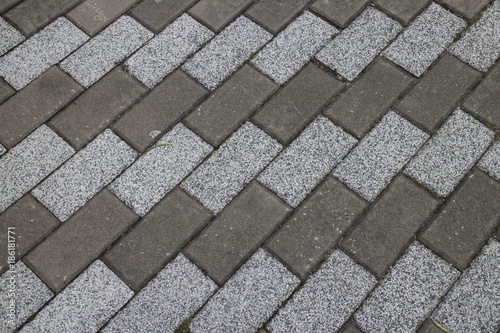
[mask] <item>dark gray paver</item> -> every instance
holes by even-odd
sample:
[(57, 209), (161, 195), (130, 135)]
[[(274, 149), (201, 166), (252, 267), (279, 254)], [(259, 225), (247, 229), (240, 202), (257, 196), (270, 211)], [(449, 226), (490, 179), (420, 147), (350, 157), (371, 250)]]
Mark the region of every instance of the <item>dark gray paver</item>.
[(301, 204), (289, 218), (266, 243), (265, 247), (282, 260), (294, 272), (301, 278), (306, 278), (307, 274), (318, 265), (326, 253), (331, 249), (350, 227), (369, 204), (354, 193), (333, 177), (328, 176), (324, 182)]
[(443, 330), (436, 325), (431, 319), (427, 319), (422, 326), (418, 331), (418, 333), (443, 333)]
[(497, 140), (488, 150), (478, 164), (478, 167), (489, 174), (491, 177), (495, 178), (500, 182), (500, 140)]
[(218, 146), (264, 102), (278, 89), (278, 85), (248, 65), (245, 65), (234, 74), (206, 100), (191, 112), (188, 116), (183, 119), (183, 123), (185, 124), (208, 142), (214, 146)]
[(415, 17), (418, 14), (429, 4), (431, 0), (375, 0), (375, 4), (379, 7), (388, 12), (397, 18), (401, 21), (407, 26)]
[(359, 138), (363, 137), (371, 128), (375, 122), (379, 119), (387, 112), (389, 108), (409, 86), (414, 81), (411, 77), (397, 67), (382, 59), (377, 59), (367, 70), (362, 77), (353, 84), (330, 106), (323, 113), (335, 122), (352, 133)]
[(403, 99), (394, 107), (413, 122), (422, 127), (430, 133), (434, 132), (437, 128), (456, 108), (459, 101), (466, 95), (481, 76), (481, 73), (470, 67), (450, 54), (446, 53), (418, 82), (403, 98)]
[(107, 190), (103, 189), (72, 217), (48, 237), (26, 256), (23, 260), (52, 290), (59, 292), (69, 283), (137, 220), (138, 216)]
[(131, 11), (131, 15), (144, 25), (156, 33), (158, 33), (170, 23), (173, 21), (188, 8), (193, 4), (196, 3), (196, 0), (147, 0), (143, 1)]
[(67, 107), (56, 115), (49, 121), (49, 125), (53, 128), (69, 142), (75, 149), (79, 150), (102, 131), (116, 118), (148, 91), (142, 84), (122, 69), (118, 67), (82, 94)]
[(493, 233), (499, 224), (500, 220), (500, 184), (478, 169), (475, 169), (467, 176), (462, 186), (455, 191), (437, 215), (429, 224), (424, 232), (420, 235), (419, 239), (460, 269), (465, 269), (484, 243)]
[(277, 34), (287, 23), (290, 20), (310, 1), (308, 0), (293, 0), (285, 1), (265, 0), (261, 0), (252, 5), (244, 14), (258, 23), (274, 34)]
[(0, 79), (0, 103), (2, 103), (16, 92), (13, 88), (6, 83), (3, 79)]
[(4, 19), (0, 17), (0, 55), (2, 55), (15, 46), (21, 42), (25, 40), (25, 37), (18, 31), (8, 23)]
[(4, 11), (17, 3), (21, 1), (22, 0), (3, 0), (5, 1), (0, 2), (0, 13)]
[(386, 191), (382, 194), (380, 198), (361, 219), (354, 229), (347, 234), (340, 243), (340, 247), (359, 262), (366, 266), (379, 278), (383, 277), (389, 268), (398, 258), (414, 237), (415, 233), (427, 222), (441, 202), (425, 190), (403, 175), (398, 175), (391, 183)]
[(255, 0), (201, 0), (188, 10), (188, 13), (202, 22), (214, 31), (218, 32), (223, 28)]
[(251, 255), (282, 221), (291, 210), (286, 204), (259, 183), (254, 180), (230, 203), (218, 215), (183, 251), (186, 255), (199, 265), (219, 284), (224, 284), (236, 269)]
[(463, 0), (437, 0), (441, 3), (448, 6), (455, 12), (461, 15), (464, 15), (467, 19), (471, 19), (475, 17), (491, 0), (477, 0), (473, 1)]
[(342, 333), (363, 333), (362, 331), (351, 322), (349, 322), (345, 324), (339, 332)]
[(103, 257), (104, 262), (125, 282), (134, 290), (140, 289), (171, 260), (175, 257), (180, 250), (208, 221), (213, 216), (203, 206), (180, 189), (175, 189), (161, 201), (124, 237), (119, 240)]
[(370, 0), (317, 0), (311, 5), (311, 9), (317, 12), (321, 15), (327, 18), (335, 24), (342, 28), (346, 27), (350, 22), (355, 17), (360, 13), (369, 1)]

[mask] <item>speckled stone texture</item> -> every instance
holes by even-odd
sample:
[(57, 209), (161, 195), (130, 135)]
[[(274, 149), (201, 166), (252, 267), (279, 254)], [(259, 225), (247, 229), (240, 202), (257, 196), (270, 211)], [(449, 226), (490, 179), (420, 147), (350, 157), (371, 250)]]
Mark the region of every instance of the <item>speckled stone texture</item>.
[(220, 33), (208, 44), (183, 65), (183, 69), (209, 89), (215, 89), (221, 82), (235, 71), (246, 60), (272, 38), (271, 34), (244, 16), (241, 16), (232, 23)]
[(429, 7), (413, 21), (411, 25), (382, 53), (391, 60), (398, 64), (414, 75), (418, 77), (424, 73), (427, 68), (431, 65), (453, 40), (457, 34), (465, 28), (466, 22), (435, 3), (431, 3)]
[(491, 176), (499, 181), (500, 181), (500, 140), (497, 140), (494, 144), (485, 154), (478, 164), (478, 167), (489, 174)]
[(174, 332), (183, 322), (194, 314), (216, 290), (217, 285), (207, 277), (192, 263), (184, 255), (180, 254), (177, 258), (166, 266), (148, 285), (139, 292), (133, 300), (112, 319), (102, 332), (106, 333), (167, 332)]
[(259, 249), (247, 262), (209, 301), (195, 317), (190, 325), (191, 332), (195, 333), (216, 332), (229, 332), (240, 333), (257, 331), (260, 327), (272, 314), (285, 299), (291, 294), (295, 287), (299, 284), (300, 280), (286, 269), (282, 264), (271, 256), (264, 249)]
[(0, 212), (2, 212), (13, 203), (20, 198), (34, 186), (48, 175), (70, 157), (74, 154), (75, 150), (46, 125), (42, 125), (25, 139), (13, 148), (4, 156), (0, 160), (0, 202)]
[(24, 42), (11, 52), (0, 58), (0, 75), (16, 89), (20, 90), (44, 72), (53, 65), (59, 62), (90, 38), (66, 18), (61, 17), (39, 32)]
[(0, 143), (0, 156), (1, 156), (6, 153), (7, 149), (2, 145)]
[(119, 63), (153, 37), (153, 33), (148, 30), (129, 16), (122, 16), (100, 33), (62, 62), (60, 66), (78, 82), (83, 86), (87, 88), (97, 81)]
[(316, 58), (350, 81), (354, 80), (357, 76), (376, 56), (402, 29), (401, 25), (381, 12), (369, 6), (344, 30), (319, 52)]
[(112, 315), (122, 307), (134, 294), (115, 274), (104, 265), (101, 261), (98, 260), (93, 263), (68, 286), (60, 293), (45, 307), (40, 311), (34, 319), (23, 327), (21, 332), (26, 333), (32, 332), (36, 333), (51, 332), (95, 332), (110, 319)]
[(256, 56), (251, 62), (263, 72), (268, 75), (279, 84), (283, 84), (287, 81), (306, 64), (308, 60), (326, 44), (334, 34), (338, 33), (337, 29), (310, 12), (306, 11), (285, 28), (279, 35), (260, 52)]
[(144, 83), (147, 87), (152, 88), (157, 84), (168, 74), (177, 68), (188, 56), (196, 51), (213, 36), (213, 32), (195, 20), (187, 14), (184, 14), (176, 20), (130, 58), (126, 63), (131, 74)]
[(2, 55), (15, 46), (21, 42), (25, 40), (25, 37), (18, 31), (8, 23), (4, 19), (0, 18), (0, 56)]
[(446, 121), (436, 133), (423, 147), (419, 152), (409, 163), (404, 172), (434, 192), (443, 197), (448, 196), (458, 183), (465, 175), (486, 150), (494, 137), (494, 132), (490, 130), (474, 118), (458, 108)]
[(324, 116), (318, 116), (295, 140), (259, 175), (258, 180), (263, 184), (275, 192), (292, 207), (296, 207), (320, 181), (346, 154), (356, 144), (357, 140), (335, 125)]
[(500, 1), (496, 0), (492, 4), (484, 13), (480, 20), (471, 26), (462, 36), (458, 41), (451, 45), (449, 49), (450, 52), (477, 69), (481, 71), (487, 71), (494, 63), (500, 54)]
[(159, 201), (169, 192), (201, 162), (213, 149), (212, 147), (183, 125), (179, 124), (160, 139), (157, 144), (169, 143), (166, 145), (162, 145), (145, 152), (137, 161), (108, 187), (113, 192), (139, 215), (143, 216)]
[(459, 271), (418, 242), (414, 242), (407, 250), (405, 254), (399, 259), (382, 281), (363, 304), (361, 309), (355, 315), (355, 320), (364, 332), (415, 332), (434, 308), (459, 275)]
[(341, 251), (336, 249), (321, 267), (291, 299), (278, 313), (268, 326), (269, 332), (281, 332), (285, 333), (292, 332), (330, 332), (339, 330), (363, 300), (371, 289), (376, 285), (377, 281), (375, 277)]

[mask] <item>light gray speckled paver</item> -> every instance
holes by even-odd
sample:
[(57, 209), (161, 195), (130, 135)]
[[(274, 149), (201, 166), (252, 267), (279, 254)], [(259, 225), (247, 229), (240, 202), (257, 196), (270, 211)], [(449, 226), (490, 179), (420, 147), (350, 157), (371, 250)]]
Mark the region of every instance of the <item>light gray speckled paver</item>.
[(311, 13), (306, 11), (294, 21), (260, 52), (256, 56), (251, 62), (263, 72), (268, 75), (279, 84), (283, 84), (291, 78), (296, 72), (300, 70), (315, 53), (327, 43), (334, 34), (338, 33), (337, 29), (318, 17)]
[(296, 207), (320, 181), (348, 152), (356, 143), (356, 139), (334, 124), (324, 116), (319, 116), (291, 143), (289, 147), (285, 150), (259, 175), (258, 180), (263, 184), (275, 192), (292, 207)]
[(363, 304), (362, 308), (355, 314), (355, 318), (361, 329), (365, 332), (415, 332), (422, 322), (426, 319), (442, 297), (459, 276), (459, 271), (443, 259), (437, 256), (416, 240), (407, 250), (405, 254), (398, 260), (391, 270)]
[(388, 58), (401, 66), (411, 73), (418, 77), (422, 75), (425, 71), (452, 42), (456, 35), (465, 28), (466, 22), (440, 6), (432, 2), (430, 6), (412, 22), (412, 24), (382, 53)]
[(126, 63), (131, 74), (133, 75), (151, 89), (157, 84), (168, 74), (185, 61), (188, 56), (196, 51), (213, 36), (213, 32), (198, 22), (187, 14), (183, 14), (129, 59)]
[(381, 12), (369, 6), (344, 30), (320, 51), (316, 57), (320, 61), (328, 66), (350, 81), (354, 79), (376, 56), (402, 29), (401, 25)]
[(380, 123), (375, 126), (333, 171), (333, 175), (336, 177), (368, 201), (373, 201), (377, 196), (389, 183), (394, 176), (398, 173), (430, 136), (393, 111), (389, 111), (382, 119)]
[(114, 133), (108, 129), (91, 142), (42, 183), (33, 190), (32, 194), (56, 216), (62, 221), (65, 221), (106, 185), (108, 184), (137, 158), (138, 153), (130, 147)]
[(211, 146), (182, 124), (178, 124), (169, 132), (162, 137), (156, 144), (167, 143), (171, 144), (156, 147), (146, 152), (114, 182), (108, 188), (113, 192), (139, 215), (143, 216), (187, 175), (213, 150)]
[(321, 267), (291, 299), (278, 313), (268, 326), (269, 332), (318, 332), (330, 332), (339, 330), (378, 281), (374, 276), (340, 250), (335, 250)]
[(478, 164), (478, 167), (489, 174), (491, 176), (495, 178), (500, 181), (500, 140), (497, 140), (493, 146), (488, 150)]
[[(53, 292), (21, 261), (19, 261), (0, 277), (0, 307), (2, 310), (2, 316), (0, 328), (0, 333), (13, 332), (15, 328), (21, 325), (27, 319), (42, 307), (53, 296)], [(14, 317), (11, 317), (11, 309), (14, 309), (15, 313)], [(8, 295), (13, 293), (13, 298)], [(15, 304), (10, 303), (13, 299)]]
[(93, 38), (61, 63), (61, 68), (73, 77), (78, 82), (85, 87), (88, 87), (97, 81), (124, 59), (140, 47), (147, 41), (153, 37), (153, 33), (148, 30), (129, 16), (122, 16), (108, 27)]
[(0, 144), (0, 156), (1, 156), (6, 153), (7, 150), (6, 149), (3, 145)]
[(275, 157), (282, 148), (281, 144), (256, 126), (251, 123), (247, 122), (222, 144), (214, 154), (182, 183), (181, 187), (196, 198), (215, 214), (219, 212)]
[(451, 45), (449, 49), (450, 52), (477, 69), (481, 71), (487, 71), (494, 63), (500, 54), (500, 1), (496, 0), (484, 13), (480, 20), (478, 21), (467, 30), (458, 41)]
[(481, 253), (471, 264), (434, 313), (432, 317), (445, 327), (452, 332), (483, 333), (496, 333), (500, 328), (500, 243), (492, 238), (487, 245), (485, 245)]
[(439, 195), (445, 197), (451, 192), (462, 178), (466, 174), (488, 147), (494, 137), (494, 132), (487, 128), (477, 120), (460, 109), (457, 109), (446, 121), (436, 133), (423, 147), (413, 159), (409, 163), (405, 169), (405, 173)]
[(2, 55), (15, 46), (21, 42), (25, 40), (25, 37), (18, 31), (8, 23), (4, 19), (0, 17), (0, 56)]
[(181, 253), (177, 258), (166, 266), (131, 302), (114, 317), (102, 332), (107, 333), (115, 332), (122, 333), (174, 332), (183, 322), (194, 314), (216, 290), (217, 286), (212, 280), (207, 277)]
[(247, 59), (273, 37), (271, 34), (244, 16), (241, 16), (232, 23), (220, 33), (208, 44), (183, 65), (183, 69), (209, 89), (215, 89), (224, 79), (230, 75)]
[(16, 89), (20, 90), (44, 72), (53, 65), (59, 62), (90, 38), (72, 23), (64, 17), (61, 17), (27, 40), (11, 52), (0, 58), (0, 75)]
[(33, 320), (24, 326), (21, 332), (26, 333), (32, 332), (36, 333), (51, 332), (95, 332), (111, 318), (134, 294), (105, 264), (98, 260), (96, 260), (68, 286), (60, 293), (45, 307), (41, 310)]
[(4, 156), (0, 160), (0, 212), (2, 212), (13, 203), (22, 196), (75, 153), (74, 149), (61, 138), (46, 125), (42, 125), (25, 139), (13, 148)]
[(244, 333), (257, 331), (260, 327), (292, 292), (301, 281), (286, 269), (281, 263), (271, 256), (264, 249), (259, 249), (221, 289), (208, 302), (195, 317), (190, 326), (192, 333), (221, 332)]

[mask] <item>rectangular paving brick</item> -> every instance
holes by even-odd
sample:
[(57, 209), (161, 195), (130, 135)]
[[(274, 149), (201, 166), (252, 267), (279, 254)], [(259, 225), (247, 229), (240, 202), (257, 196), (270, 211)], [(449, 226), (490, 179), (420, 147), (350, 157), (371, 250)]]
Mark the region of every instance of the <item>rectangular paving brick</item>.
[(35, 35), (30, 38), (11, 52), (0, 58), (0, 75), (16, 89), (19, 90), (23, 88), (43, 73), (53, 65), (58, 63), (81, 45), (87, 41), (89, 37), (66, 18), (61, 17)]
[(0, 212), (2, 212), (63, 163), (75, 153), (74, 149), (49, 128), (44, 124), (19, 144), (13, 148), (4, 156), (0, 160), (0, 200)]
[(494, 133), (474, 118), (458, 108), (446, 121), (435, 134), (423, 147), (415, 157), (410, 161), (404, 172), (440, 196), (444, 197), (450, 194), (458, 183), (472, 167), (486, 150), (493, 139)]
[(202, 332), (246, 332), (257, 331), (262, 325), (291, 293), (300, 281), (281, 264), (264, 250), (259, 249), (248, 261), (208, 302), (195, 317), (190, 325), (191, 332), (195, 333)]
[(0, 3), (0, 12), (2, 12), (8, 9), (14, 5), (21, 1), (22, 0), (5, 0), (1, 2)]
[(253, 181), (230, 203), (217, 216), (182, 252), (205, 270), (212, 279), (222, 285), (245, 260), (251, 255), (282, 221), (291, 210), (288, 206), (258, 182)]
[(2, 18), (0, 18), (0, 56), (2, 55), (20, 43), (25, 40), (25, 37), (18, 31), (8, 23)]
[(258, 180), (275, 192), (292, 207), (297, 207), (303, 199), (307, 196), (326, 174), (332, 170), (356, 143), (358, 141), (335, 125), (325, 117), (319, 115), (263, 172), (259, 175)]
[(440, 2), (450, 7), (454, 11), (461, 15), (463, 15), (470, 20), (474, 18), (490, 1), (488, 0), (478, 0), (474, 1), (458, 0), (437, 0)]
[(293, 295), (291, 299), (279, 311), (268, 326), (274, 332), (325, 332), (338, 331), (360, 304), (377, 282), (375, 277), (341, 251), (335, 250), (313, 276), (309, 278), (303, 287)]
[(461, 270), (465, 269), (487, 239), (496, 229), (500, 222), (500, 184), (481, 171), (474, 168), (464, 182), (452, 195), (442, 209), (429, 224), (424, 232), (420, 235), (419, 239)]
[(480, 169), (488, 173), (491, 177), (495, 178), (500, 182), (500, 140), (497, 140), (488, 150), (484, 155), (482, 159), (479, 161), (478, 166)]
[(22, 260), (53, 290), (59, 292), (67, 285), (135, 222), (139, 217), (107, 190), (103, 189), (72, 217), (51, 234)]
[(391, 183), (386, 191), (382, 194), (380, 198), (360, 220), (352, 231), (347, 234), (340, 243), (340, 247), (347, 253), (373, 272), (379, 278), (383, 277), (389, 268), (399, 257), (403, 251), (411, 242), (418, 231), (431, 217), (442, 202), (435, 198), (428, 192), (403, 175), (398, 175)]
[(311, 8), (312, 9), (317, 12), (331, 21), (335, 24), (342, 28), (346, 27), (350, 22), (355, 17), (361, 12), (369, 1), (370, 0), (317, 0), (312, 3)]
[(255, 0), (199, 0), (194, 6), (189, 9), (188, 13), (193, 16), (211, 29), (217, 32), (223, 28), (238, 15), (248, 7)]
[(83, 86), (87, 88), (100, 79), (114, 67), (128, 56), (138, 49), (147, 41), (153, 37), (153, 33), (145, 28), (129, 16), (122, 16), (62, 62), (60, 66), (64, 70)]
[(226, 78), (230, 75), (254, 53), (272, 38), (272, 35), (246, 17), (241, 16), (232, 23), (220, 33), (208, 44), (185, 63), (182, 68), (209, 89), (213, 90)]
[(252, 5), (244, 14), (274, 34), (276, 34), (309, 2), (308, 0), (290, 0), (285, 2), (272, 0), (261, 0)]
[(364, 333), (357, 327), (356, 327), (354, 323), (350, 321), (351, 322), (346, 323), (339, 332), (342, 333)]
[(187, 9), (194, 4), (198, 0), (146, 0), (143, 1), (131, 11), (131, 15), (144, 25), (156, 33), (158, 33)]
[(314, 54), (320, 50), (338, 31), (337, 29), (318, 17), (311, 13), (306, 11), (285, 28), (281, 33), (268, 44), (252, 59), (252, 63), (264, 73), (268, 75), (279, 84), (284, 84), (308, 62)]
[(321, 50), (316, 57), (320, 61), (325, 64), (350, 81), (354, 80), (363, 69), (370, 64), (377, 55), (402, 29), (401, 25), (381, 12), (369, 6), (345, 29)]
[(363, 304), (361, 308), (355, 315), (355, 319), (363, 331), (368, 332), (376, 331), (399, 332), (414, 332), (424, 321), (459, 275), (458, 271), (451, 265), (418, 242), (414, 242), (407, 250), (405, 254), (399, 259), (391, 270)]
[(0, 103), (2, 103), (15, 93), (16, 91), (2, 79), (0, 77)]
[(248, 121), (241, 127), (214, 152), (209, 159), (198, 168), (181, 184), (182, 188), (195, 197), (206, 207), (216, 215), (275, 157), (283, 147), (278, 142), (270, 137), (263, 131)]
[(108, 188), (113, 192), (139, 215), (143, 216), (199, 164), (213, 149), (212, 147), (183, 125), (178, 124), (160, 139), (157, 144), (167, 143), (169, 145), (162, 145), (154, 148), (144, 154), (116, 180)]
[(375, 0), (376, 5), (402, 21), (404, 25), (408, 25), (421, 11), (429, 5), (430, 0)]

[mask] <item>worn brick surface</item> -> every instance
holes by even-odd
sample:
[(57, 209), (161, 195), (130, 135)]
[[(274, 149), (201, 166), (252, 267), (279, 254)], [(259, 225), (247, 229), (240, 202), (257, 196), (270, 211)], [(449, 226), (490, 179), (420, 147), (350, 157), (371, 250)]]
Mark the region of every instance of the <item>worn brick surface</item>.
[(308, 0), (293, 0), (285, 1), (265, 0), (261, 0), (252, 5), (244, 14), (249, 17), (275, 34), (285, 26), (287, 22), (301, 10), (308, 2)]
[(196, 0), (164, 0), (160, 1), (156, 0), (146, 0), (143, 1), (131, 11), (131, 14), (141, 23), (156, 33), (160, 32), (164, 28), (188, 8), (196, 2)]
[(345, 324), (339, 332), (342, 333), (363, 333), (362, 331), (351, 322), (349, 322)]
[(440, 328), (436, 325), (436, 323), (435, 325), (431, 319), (427, 319), (418, 331), (418, 333), (441, 333), (444, 331)]
[(468, 19), (472, 19), (491, 1), (487, 0), (478, 0), (474, 1), (460, 0), (437, 0), (441, 3), (448, 6), (455, 12), (461, 15), (463, 15)]
[(0, 79), (0, 103), (4, 102), (7, 99), (15, 93), (15, 90), (10, 86), (2, 79)]
[(316, 0), (311, 6), (312, 9), (342, 28), (346, 27), (354, 17), (358, 15), (363, 9), (369, 1), (367, 0)]
[(199, 20), (213, 30), (218, 32), (230, 22), (248, 6), (255, 0), (201, 0), (188, 10), (188, 13)]
[(22, 0), (5, 0), (0, 3), (0, 13), (8, 9), (12, 6), (21, 1)]
[(430, 3), (430, 0), (375, 0), (375, 4), (379, 7), (388, 12), (394, 16), (407, 25)]

